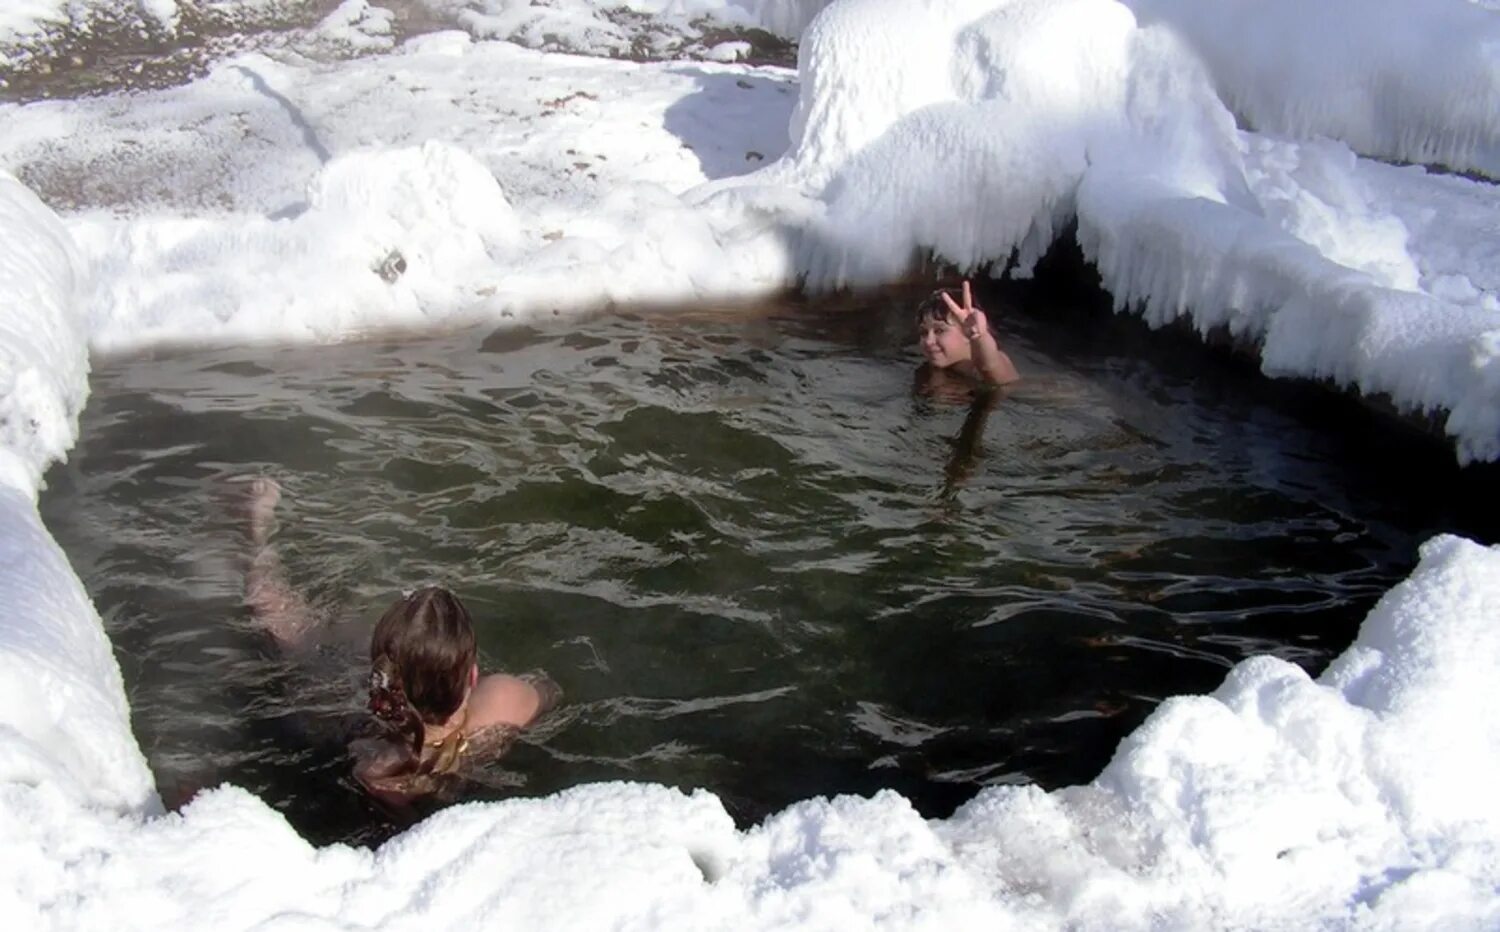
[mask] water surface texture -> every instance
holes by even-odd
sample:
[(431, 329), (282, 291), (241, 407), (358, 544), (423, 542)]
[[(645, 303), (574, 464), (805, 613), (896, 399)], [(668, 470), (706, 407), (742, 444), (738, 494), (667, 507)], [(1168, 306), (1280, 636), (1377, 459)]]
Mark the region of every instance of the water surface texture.
[[(1347, 403), (1270, 384), (1190, 343), (1150, 337), (1136, 323), (1039, 306), (995, 315), (1027, 380), (991, 407), (922, 393), (906, 293), (849, 308), (770, 307), (753, 312), (641, 314), (302, 349), (225, 349), (96, 362), (80, 446), (50, 474), (42, 511), (99, 606), (123, 668), (138, 736), (169, 805), (226, 780), (255, 790), (315, 840), (379, 841), (402, 820), (371, 805), (350, 780), (343, 724), (359, 711), (368, 626), (398, 591), (434, 581), (454, 587), (475, 614), (487, 668), (544, 669), (566, 689), (566, 706), (469, 789), (472, 799), (542, 794), (590, 780), (645, 780), (714, 790), (743, 824), (809, 795), (898, 789), (927, 815), (943, 816), (986, 784), (1036, 782), (1048, 788), (1094, 778), (1121, 739), (1165, 696), (1213, 690), (1235, 661), (1270, 652), (1316, 672), (1346, 646), (1373, 600), (1414, 565), (1416, 544), (1438, 529), (1474, 530), (1462, 475), (1438, 443), (1397, 460), (1381, 454), (1395, 429)], [(237, 476), (273, 474), (286, 489), (277, 541), (294, 581), (327, 611), (327, 628), (316, 650), (284, 658), (256, 628), (240, 600), (245, 549)]]

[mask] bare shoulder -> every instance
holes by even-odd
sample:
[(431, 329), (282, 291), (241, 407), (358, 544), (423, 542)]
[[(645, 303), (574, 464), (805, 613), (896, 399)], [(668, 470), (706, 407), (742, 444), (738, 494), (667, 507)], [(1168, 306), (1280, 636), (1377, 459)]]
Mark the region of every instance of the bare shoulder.
[(523, 677), (506, 674), (491, 674), (482, 677), (475, 687), (470, 699), (469, 727), (476, 730), (497, 725), (508, 725), (520, 728), (526, 727), (553, 704), (550, 696), (534, 682), (532, 677)]

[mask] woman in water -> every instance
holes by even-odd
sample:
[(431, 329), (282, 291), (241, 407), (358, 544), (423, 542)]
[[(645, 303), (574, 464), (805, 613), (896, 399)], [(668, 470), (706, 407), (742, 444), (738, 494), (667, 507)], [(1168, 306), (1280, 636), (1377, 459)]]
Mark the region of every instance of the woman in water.
[(969, 404), (970, 410), (958, 435), (953, 440), (953, 452), (946, 466), (941, 495), (949, 498), (969, 477), (980, 457), (980, 443), (988, 417), (1002, 394), (992, 389), (1014, 383), (1021, 378), (1010, 358), (999, 346), (982, 309), (974, 305), (970, 284), (964, 280), (958, 301), (948, 289), (937, 290), (919, 305), (916, 315), (920, 346), (926, 361), (916, 372), (914, 391), (928, 397), (955, 404)]
[[(356, 779), (374, 795), (387, 802), (403, 802), (433, 791), (470, 762), (492, 759), (505, 751), (519, 732), (556, 704), (561, 692), (545, 675), (480, 674), (473, 621), (455, 594), (441, 587), (426, 587), (396, 600), (379, 619), (371, 638), (368, 707), (381, 724), (382, 735), (353, 742)], [(250, 493), (250, 532), (254, 552), (246, 586), (246, 600), (259, 624), (284, 647), (298, 647), (316, 626), (314, 609), (288, 584), (277, 553), (269, 542), (280, 490), (274, 481), (262, 477), (252, 481)]]
[(920, 344), (930, 376), (938, 371), (949, 372), (990, 385), (1003, 386), (1018, 381), (1020, 376), (1010, 358), (999, 346), (989, 327), (985, 311), (974, 305), (969, 281), (964, 280), (961, 290), (961, 304), (946, 288), (935, 292), (918, 307), (917, 318)]

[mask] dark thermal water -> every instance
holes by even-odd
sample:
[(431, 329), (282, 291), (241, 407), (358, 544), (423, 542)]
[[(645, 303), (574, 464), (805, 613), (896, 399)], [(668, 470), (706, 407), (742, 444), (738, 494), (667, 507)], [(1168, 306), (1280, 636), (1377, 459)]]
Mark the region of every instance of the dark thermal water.
[[(1484, 536), (1450, 453), (1314, 391), (1277, 386), (1201, 348), (1098, 314), (1035, 305), (995, 315), (1027, 379), (990, 409), (919, 392), (908, 294), (892, 294), (855, 308), (766, 307), (752, 313), (641, 314), (311, 348), (202, 351), (96, 363), (80, 446), (50, 476), (42, 510), (101, 610), (126, 676), (137, 734), (169, 805), (226, 780), (259, 792), (314, 840), (378, 841), (395, 827), (350, 781), (343, 724), (362, 704), (363, 648), (371, 621), (399, 590), (435, 581), (454, 587), (475, 614), (487, 667), (546, 670), (567, 692), (566, 706), (470, 789), (472, 799), (543, 794), (590, 780), (642, 780), (714, 790), (743, 823), (811, 795), (898, 789), (926, 814), (943, 816), (986, 784), (1033, 782), (1049, 787), (1092, 779), (1121, 740), (1167, 695), (1214, 690), (1235, 661), (1268, 652), (1317, 671), (1347, 645), (1372, 602), (1415, 564), (1417, 543), (1441, 528)], [(265, 472), (285, 486), (278, 543), (294, 581), (328, 612), (322, 647), (285, 659), (255, 627), (240, 601), (245, 543), (235, 478)]]

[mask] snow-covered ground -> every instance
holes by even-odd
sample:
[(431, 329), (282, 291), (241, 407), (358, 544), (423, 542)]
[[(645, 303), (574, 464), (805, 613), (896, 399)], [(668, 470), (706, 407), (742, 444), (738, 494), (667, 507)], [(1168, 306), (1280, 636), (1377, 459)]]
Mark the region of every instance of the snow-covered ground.
[[(233, 787), (207, 792), (179, 813), (162, 814), (133, 738), (118, 672), (95, 611), (34, 509), (40, 474), (74, 443), (90, 352), (201, 340), (336, 340), (370, 328), (584, 311), (609, 301), (747, 298), (790, 285), (870, 284), (903, 273), (916, 254), (1023, 274), (1070, 225), (1122, 309), (1232, 333), (1260, 351), (1266, 373), (1319, 378), (1441, 418), (1461, 459), (1500, 459), (1500, 203), (1491, 184), (1371, 161), (1358, 152), (1493, 173), (1500, 13), (1462, 0), (1250, 4), (1236, 0), (842, 0), (832, 5), (792, 0), (643, 0), (632, 7), (683, 35), (712, 36), (699, 17), (802, 36), (798, 72), (734, 63), (739, 44), (702, 45), (702, 59), (651, 63), (550, 53), (490, 37), (566, 36), (568, 48), (619, 53), (615, 6), (578, 0), (422, 0), (429, 13), (463, 28), (398, 42), (390, 8), (348, 0), (290, 42), (229, 57), (186, 86), (0, 108), (0, 586), (11, 607), (0, 637), (0, 912), (25, 927), (347, 927), (535, 923), (547, 928), (969, 927), (1496, 927), (1500, 915), (1500, 706), (1500, 549), (1449, 537), (1429, 542), (1417, 570), (1370, 614), (1355, 645), (1318, 680), (1269, 657), (1241, 663), (1215, 695), (1167, 701), (1091, 785), (1052, 792), (992, 787), (947, 821), (924, 822), (900, 796), (804, 802), (740, 833), (713, 796), (629, 784), (584, 787), (549, 799), (452, 807), (375, 852), (308, 846), (266, 805)], [(0, 13), (0, 46), (11, 58), (47, 28), (89, 29), (104, 0), (30, 0)], [(252, 14), (277, 0), (144, 0), (131, 9), (165, 33), (209, 7)]]

